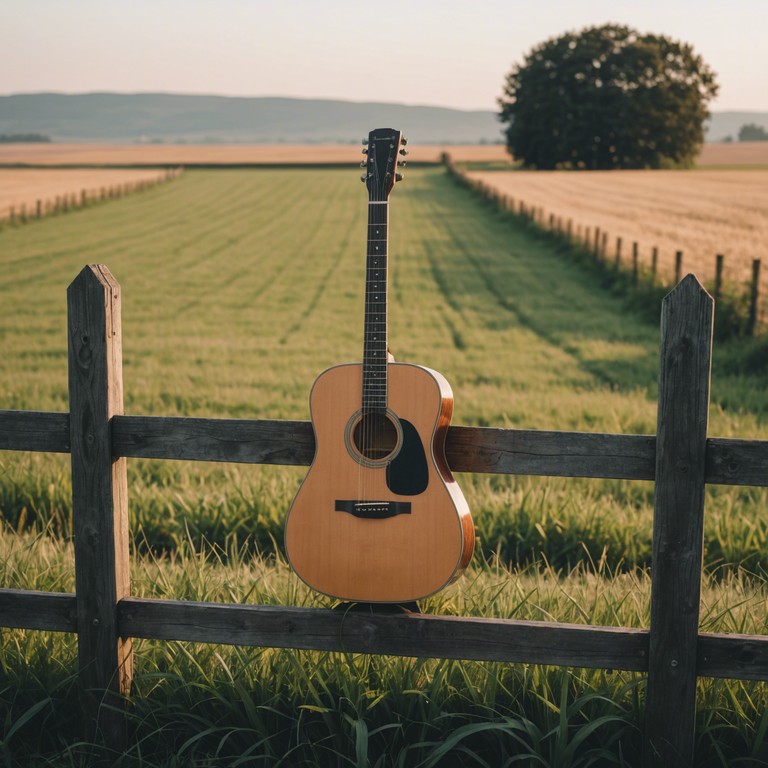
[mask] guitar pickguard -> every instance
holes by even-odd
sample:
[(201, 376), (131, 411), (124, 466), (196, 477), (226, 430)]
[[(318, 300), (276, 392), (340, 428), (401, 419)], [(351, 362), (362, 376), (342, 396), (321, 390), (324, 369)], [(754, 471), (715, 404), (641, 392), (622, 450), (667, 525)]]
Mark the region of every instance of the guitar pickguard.
[(422, 493), (427, 489), (429, 480), (429, 470), (423, 444), (416, 428), (408, 420), (398, 419), (402, 429), (402, 445), (400, 450), (392, 461), (387, 465), (386, 476), (386, 482), (389, 490), (398, 495), (414, 496)]

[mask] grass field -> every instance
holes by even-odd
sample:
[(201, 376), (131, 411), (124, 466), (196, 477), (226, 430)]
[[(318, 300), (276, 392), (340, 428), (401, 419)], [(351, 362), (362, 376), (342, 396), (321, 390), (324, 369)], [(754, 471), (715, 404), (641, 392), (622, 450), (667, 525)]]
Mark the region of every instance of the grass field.
[[(353, 170), (191, 171), (171, 184), (94, 208), (0, 232), (0, 408), (67, 411), (65, 288), (85, 263), (105, 262), (122, 285), (125, 400), (128, 414), (308, 418), (307, 394), (316, 375), (327, 366), (361, 358), (366, 195)], [(198, 647), (145, 642), (138, 646), (135, 763), (210, 765), (274, 765), (287, 750), (286, 765), (500, 765), (515, 756), (531, 765), (637, 764), (644, 682), (634, 675), (529, 667)], [(495, 214), (436, 168), (415, 170), (393, 191), (390, 232), (390, 343), (397, 359), (425, 364), (444, 373), (454, 388), (457, 424), (654, 433), (658, 331), (547, 241)], [(481, 545), (468, 577), (424, 606), (436, 612), (647, 626), (652, 487), (647, 483), (463, 475), (459, 478), (475, 515)], [(134, 594), (196, 599), (324, 606), (286, 569), (279, 546), (284, 514), (303, 472), (295, 469), (131, 461), (129, 465)], [(60, 590), (72, 589), (69, 493), (66, 458), (7, 454), (0, 455), (0, 508), (8, 525), (0, 541), (2, 586)], [(74, 640), (53, 634), (5, 631), (0, 660), (1, 756), (43, 766), (34, 734), (46, 732), (40, 751), (61, 756), (72, 728)], [(701, 628), (712, 631), (766, 632), (766, 492), (719, 486), (707, 492), (706, 569)], [(768, 697), (764, 684), (701, 681), (697, 765), (765, 765)], [(766, 438), (768, 430), (762, 346), (732, 344), (715, 351), (710, 435)]]
[(609, 234), (608, 259), (615, 253), (617, 236), (623, 239), (623, 260), (629, 264), (632, 242), (638, 242), (640, 262), (650, 266), (652, 247), (659, 248), (659, 271), (668, 279), (674, 274), (675, 252), (682, 249), (684, 270), (695, 272), (703, 282), (714, 280), (716, 253), (725, 255), (725, 278), (735, 283), (746, 283), (752, 277), (752, 260), (765, 257), (765, 244), (768, 240), (768, 170), (702, 170), (698, 171), (610, 171), (583, 173), (561, 172), (471, 172), (468, 177), (477, 179), (530, 206), (544, 207), (546, 219), (550, 213), (573, 221), (574, 226), (589, 227), (593, 233), (596, 227)]

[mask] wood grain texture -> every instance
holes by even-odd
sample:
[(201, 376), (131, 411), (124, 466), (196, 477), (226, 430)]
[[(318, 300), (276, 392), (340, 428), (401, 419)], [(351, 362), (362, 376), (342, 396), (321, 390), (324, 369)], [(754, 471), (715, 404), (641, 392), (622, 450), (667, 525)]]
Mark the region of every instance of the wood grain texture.
[[(465, 500), (442, 458), (441, 438), (451, 411), (452, 398), (445, 378), (428, 369), (410, 364), (390, 363), (388, 367), (388, 407), (397, 418), (407, 420), (415, 429), (426, 457), (427, 488), (413, 495), (394, 493), (388, 485), (386, 463), (367, 467), (351, 453), (346, 432), (360, 410), (364, 367), (358, 364), (338, 365), (320, 374), (312, 389), (310, 401), (317, 446), (314, 460), (289, 511), (285, 527), (285, 552), (296, 573), (312, 588), (338, 599), (369, 602), (410, 602), (438, 592), (464, 571), (473, 550), (474, 530)], [(363, 518), (337, 511), (336, 500), (410, 502), (413, 513), (379, 519)]]
[(653, 480), (655, 471), (655, 436), (485, 428), (456, 426), (449, 429), (446, 446), (446, 453), (449, 464), (454, 471), (462, 471), (572, 477), (592, 477)]
[(76, 599), (74, 594), (12, 589), (0, 589), (0, 627), (69, 632), (77, 632), (77, 618)]
[(120, 602), (119, 610), (121, 631), (136, 637), (155, 639), (160, 638), (211, 643), (442, 658), (469, 659), (646, 671), (648, 630), (545, 623), (495, 619), (450, 617), (419, 614), (380, 615), (325, 609), (235, 605), (129, 598)]
[(315, 439), (310, 421), (214, 419), (179, 417), (116, 416), (113, 420), (113, 455), (135, 458), (149, 458), (309, 466), (315, 451)]
[(694, 276), (689, 274), (665, 299), (662, 306), (653, 544), (649, 671), (646, 707), (645, 766), (689, 766), (693, 756), (697, 662), (696, 658), (702, 562), (706, 450), (713, 314), (713, 301)]
[(698, 636), (697, 659), (697, 670), (699, 676), (733, 679), (758, 680), (768, 681), (768, 635), (757, 636), (752, 635), (713, 633), (703, 633)]
[(69, 413), (0, 410), (0, 450), (7, 450), (64, 453), (70, 453)]
[(710, 484), (741, 485), (763, 487), (768, 485), (768, 440), (752, 440), (728, 438), (709, 438), (707, 442), (706, 465), (706, 482)]
[(68, 289), (70, 427), (78, 638), (78, 660), (83, 723), (87, 736), (115, 746), (123, 743), (125, 722), (120, 713), (120, 696), (129, 694), (132, 672), (131, 640), (119, 637), (117, 625), (117, 601), (130, 593), (126, 460), (112, 456), (111, 418), (123, 410), (119, 285), (104, 266), (92, 265), (84, 268)]

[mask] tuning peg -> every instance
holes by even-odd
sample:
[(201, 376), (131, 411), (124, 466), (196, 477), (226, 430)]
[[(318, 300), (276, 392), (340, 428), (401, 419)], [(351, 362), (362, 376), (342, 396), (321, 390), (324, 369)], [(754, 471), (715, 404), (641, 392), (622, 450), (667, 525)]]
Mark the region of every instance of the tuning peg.
[(409, 154), (408, 150), (402, 148), (398, 151), (401, 155), (405, 156)]
[(402, 136), (401, 139), (401, 144), (404, 146), (408, 144), (408, 141), (406, 137)]
[(405, 167), (407, 163), (406, 162), (405, 160), (401, 160), (397, 161), (397, 166), (400, 167)]
[(362, 139), (362, 144), (364, 145), (368, 145), (369, 143), (369, 139), (366, 137)]
[(363, 174), (359, 177), (362, 182), (366, 182), (368, 176), (367, 174)]
[(403, 177), (403, 175), (399, 173), (396, 173), (395, 176), (395, 181), (397, 182), (402, 181)]
[(362, 150), (362, 154), (367, 155), (369, 150), (367, 149), (369, 148), (363, 148)]
[(360, 166), (362, 168), (366, 168), (367, 166), (367, 162), (368, 161), (365, 160), (361, 161)]

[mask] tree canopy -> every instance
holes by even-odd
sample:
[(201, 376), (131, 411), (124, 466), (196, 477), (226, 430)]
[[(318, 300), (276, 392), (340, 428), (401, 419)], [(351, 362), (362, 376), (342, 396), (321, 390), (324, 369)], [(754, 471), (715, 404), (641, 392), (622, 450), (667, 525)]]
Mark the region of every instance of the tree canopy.
[(499, 100), (501, 121), (508, 124), (505, 131), (509, 151), (527, 166), (542, 169), (571, 168), (599, 169), (677, 167), (691, 165), (703, 142), (703, 124), (709, 114), (706, 106), (718, 91), (715, 74), (690, 45), (661, 36), (641, 33), (622, 25), (603, 25), (561, 35), (539, 44), (506, 75), (503, 95)]
[(753, 123), (742, 125), (739, 131), (738, 138), (739, 141), (768, 141), (768, 132), (763, 126)]

